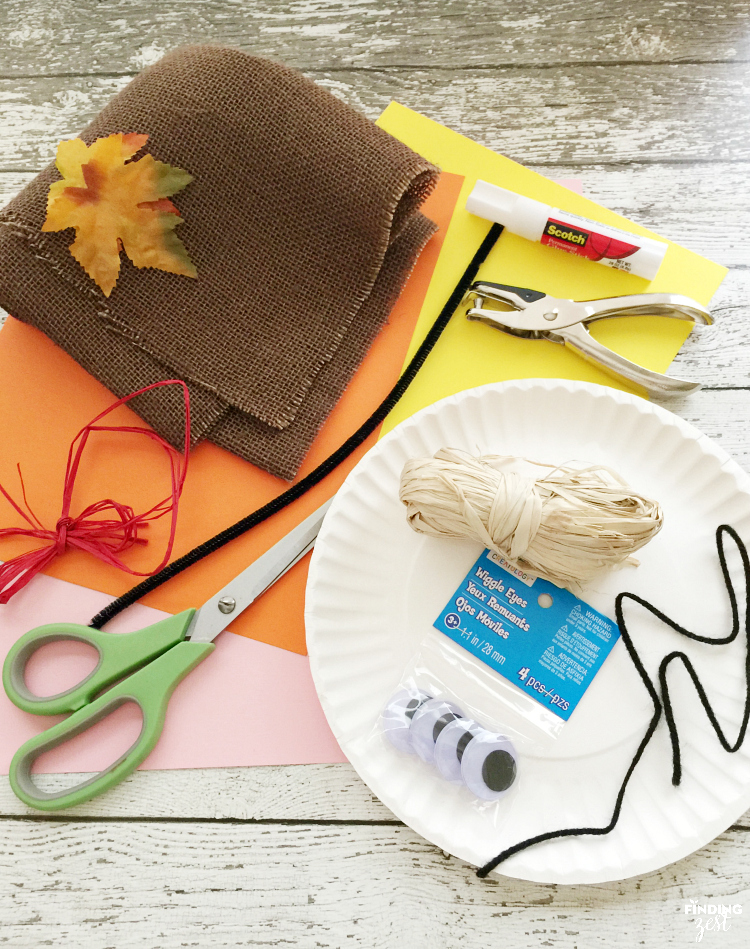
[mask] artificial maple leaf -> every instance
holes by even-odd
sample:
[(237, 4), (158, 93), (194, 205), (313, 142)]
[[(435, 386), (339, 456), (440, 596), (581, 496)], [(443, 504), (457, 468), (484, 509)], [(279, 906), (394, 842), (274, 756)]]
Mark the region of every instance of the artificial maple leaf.
[(117, 133), (97, 140), (89, 146), (79, 139), (60, 142), (57, 150), (56, 165), (63, 179), (50, 185), (47, 207), (47, 217), (41, 229), (46, 232), (75, 228), (77, 237), (68, 249), (108, 298), (116, 283), (120, 268), (120, 252), (123, 248), (136, 268), (150, 267), (195, 278), (197, 272), (174, 229), (182, 221), (178, 210), (168, 198), (194, 180), (187, 172), (156, 160), (149, 153), (136, 161), (128, 161), (147, 143), (148, 135), (133, 133)]

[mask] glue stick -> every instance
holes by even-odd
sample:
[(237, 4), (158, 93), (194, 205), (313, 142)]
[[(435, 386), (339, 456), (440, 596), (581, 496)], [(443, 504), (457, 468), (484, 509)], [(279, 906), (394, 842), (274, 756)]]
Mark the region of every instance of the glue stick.
[(656, 276), (667, 249), (666, 243), (609, 226), (545, 204), (479, 179), (466, 202), (466, 209), (472, 213), (502, 225), (510, 232), (520, 236), (650, 280)]

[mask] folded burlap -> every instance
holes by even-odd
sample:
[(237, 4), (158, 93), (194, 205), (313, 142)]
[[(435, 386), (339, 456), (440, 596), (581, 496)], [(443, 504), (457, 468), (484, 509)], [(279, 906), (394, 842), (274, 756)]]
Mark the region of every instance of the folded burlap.
[[(417, 210), (437, 181), (438, 169), (331, 94), (287, 67), (228, 48), (201, 46), (175, 50), (133, 79), (79, 136), (87, 143), (116, 132), (148, 133), (147, 153), (189, 172), (195, 180), (173, 198), (184, 220), (178, 233), (199, 273), (197, 279), (135, 267), (123, 256), (119, 281), (107, 299), (67, 250), (74, 232), (41, 233), (49, 185), (61, 176), (51, 164), (0, 213), (0, 305), (16, 317), (39, 328), (119, 397), (168, 376), (184, 378), (191, 388), (193, 440), (208, 439), (283, 478), (292, 479), (312, 441), (386, 319), (419, 254), (436, 227)], [(181, 395), (168, 386), (138, 398), (135, 410), (175, 446), (183, 437)]]

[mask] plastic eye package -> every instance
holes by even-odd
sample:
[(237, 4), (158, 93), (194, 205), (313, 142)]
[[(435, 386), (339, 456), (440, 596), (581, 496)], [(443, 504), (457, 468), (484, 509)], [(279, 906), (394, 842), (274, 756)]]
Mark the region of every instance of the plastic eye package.
[(488, 801), (498, 800), (508, 792), (515, 782), (517, 771), (517, 755), (514, 745), (507, 736), (490, 731), (463, 713), (459, 707), (444, 698), (430, 696), (422, 690), (413, 687), (399, 690), (386, 705), (381, 720), (386, 737), (400, 751), (415, 754), (428, 764), (433, 764), (442, 777), (453, 784), (464, 785), (478, 798)]
[(481, 808), (496, 806), (506, 810), (520, 783), (523, 771), (522, 756), (554, 741), (563, 723), (456, 644), (433, 630), (423, 640), (418, 653), (410, 662), (382, 709), (371, 740), (385, 741), (390, 748), (413, 759), (416, 769), (415, 774), (430, 775), (464, 796), (469, 805)]
[(434, 792), (462, 795), (479, 808), (495, 807), (494, 822), (508, 820), (512, 799), (524, 781), (524, 756), (546, 756), (620, 635), (615, 622), (569, 591), (528, 573), (485, 548), (433, 622), (416, 639), (417, 652), (383, 700), (373, 732), (382, 744), (380, 750), (391, 757), (395, 750), (412, 758), (413, 764), (403, 768), (403, 774), (435, 782)]

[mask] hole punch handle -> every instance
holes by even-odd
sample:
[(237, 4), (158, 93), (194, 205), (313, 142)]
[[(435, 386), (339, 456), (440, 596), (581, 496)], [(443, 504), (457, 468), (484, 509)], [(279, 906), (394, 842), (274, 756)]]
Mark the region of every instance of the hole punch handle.
[(593, 338), (583, 324), (578, 323), (558, 329), (549, 337), (564, 343), (582, 357), (615, 378), (623, 380), (644, 390), (648, 395), (663, 398), (675, 397), (691, 393), (701, 388), (701, 383), (684, 381), (649, 370), (629, 360), (603, 345)]
[(477, 296), (481, 297), (485, 296), (521, 308), (543, 299), (548, 295), (544, 291), (485, 281), (476, 281), (470, 289), (466, 297)]
[(709, 311), (696, 300), (679, 294), (667, 293), (650, 293), (599, 299), (584, 301), (578, 301), (577, 305), (586, 310), (585, 322), (590, 323), (599, 320), (614, 318), (625, 318), (643, 316), (654, 316), (685, 321), (698, 325), (712, 325), (714, 321)]
[[(84, 803), (119, 783), (142, 763), (157, 743), (163, 728), (168, 702), (175, 688), (185, 676), (213, 651), (215, 644), (186, 642), (179, 643), (95, 700), (76, 711), (65, 720), (27, 741), (17, 752), (11, 762), (9, 776), (11, 787), (22, 802), (38, 810), (53, 811)], [(53, 792), (44, 791), (35, 785), (31, 773), (34, 762), (40, 755), (63, 744), (84, 732), (127, 702), (135, 702), (142, 711), (143, 722), (139, 736), (127, 751), (101, 772), (71, 788)]]

